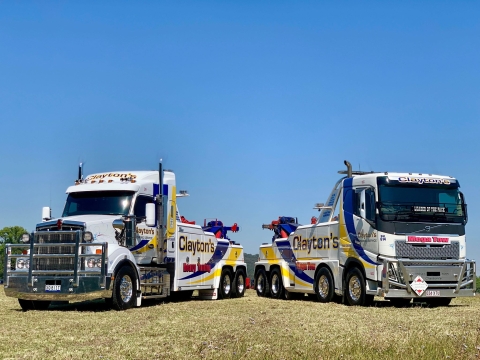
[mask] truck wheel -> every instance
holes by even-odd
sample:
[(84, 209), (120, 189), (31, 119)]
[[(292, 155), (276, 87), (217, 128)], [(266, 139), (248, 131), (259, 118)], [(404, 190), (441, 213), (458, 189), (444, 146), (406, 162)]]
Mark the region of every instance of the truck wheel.
[(259, 269), (256, 274), (255, 281), (255, 286), (257, 294), (257, 296), (262, 297), (268, 297), (270, 294), (270, 289), (269, 284), (266, 273), (264, 269)]
[(233, 291), (232, 290), (232, 275), (230, 270), (228, 269), (223, 269), (221, 274), (219, 290), (219, 297), (222, 299), (227, 299), (231, 297)]
[(370, 298), (370, 296), (367, 300), (365, 284), (364, 278), (361, 272), (358, 268), (351, 268), (347, 274), (346, 279), (345, 297), (348, 305), (356, 306), (358, 305), (363, 306), (368, 305), (367, 302)]
[(18, 301), (23, 311), (33, 310), (37, 310), (41, 311), (43, 310), (47, 310), (51, 302), (49, 301), (42, 301), (30, 300), (18, 299)]
[(131, 308), (135, 305), (137, 293), (136, 288), (136, 276), (134, 270), (129, 266), (124, 265), (117, 273), (114, 282), (112, 298), (111, 303), (112, 307), (116, 310), (125, 310)]
[(243, 297), (245, 292), (245, 274), (243, 270), (244, 269), (240, 269), (238, 270), (237, 270), (233, 284), (234, 297)]
[(327, 268), (323, 267), (317, 273), (315, 277), (315, 283), (314, 288), (317, 300), (320, 302), (326, 303), (331, 301), (334, 295), (334, 288), (333, 279), (330, 272)]
[(271, 294), (273, 298), (280, 299), (284, 298), (284, 292), (285, 290), (283, 284), (282, 278), (280, 272), (278, 268), (276, 268), (272, 271), (270, 285), (271, 283)]

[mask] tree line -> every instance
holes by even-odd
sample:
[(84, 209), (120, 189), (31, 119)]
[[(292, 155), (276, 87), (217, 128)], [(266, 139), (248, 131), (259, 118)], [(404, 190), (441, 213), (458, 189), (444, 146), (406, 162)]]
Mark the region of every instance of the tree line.
[(20, 239), (23, 234), (28, 232), (26, 229), (20, 226), (14, 226), (10, 227), (5, 227), (0, 230), (0, 279), (4, 278), (5, 254), (5, 244), (15, 244), (20, 242)]

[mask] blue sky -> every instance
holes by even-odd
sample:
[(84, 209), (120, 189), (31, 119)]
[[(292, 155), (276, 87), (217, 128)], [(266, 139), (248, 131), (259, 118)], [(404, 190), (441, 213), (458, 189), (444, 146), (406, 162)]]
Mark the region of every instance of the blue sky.
[(480, 3), (471, 1), (231, 1), (39, 2), (0, 2), (0, 118), (1, 122), (0, 227), (20, 225), (32, 230), (41, 217), (41, 206), (52, 206), (54, 215), (61, 215), (66, 189), (75, 180), (79, 161), (85, 162), (85, 172), (156, 169), (160, 157), (165, 167), (176, 171), (178, 187), (190, 191), (190, 198), (179, 200), (179, 211), (189, 219), (219, 218), (228, 224), (238, 223), (242, 231), (231, 238), (242, 243), (248, 253), (256, 253), (260, 244), (270, 240), (272, 233), (260, 227), (281, 215), (298, 217), (301, 223), (309, 223), (315, 202), (324, 202), (347, 158), (355, 169), (447, 174), (459, 179), (469, 207), (467, 254), (480, 261), (480, 202), (478, 158), (480, 154)]

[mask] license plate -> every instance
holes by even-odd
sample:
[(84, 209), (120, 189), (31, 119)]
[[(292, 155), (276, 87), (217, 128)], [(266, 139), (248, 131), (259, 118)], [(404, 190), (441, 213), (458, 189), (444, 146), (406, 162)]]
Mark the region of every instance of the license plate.
[(61, 285), (45, 285), (45, 291), (48, 292), (60, 292), (61, 290)]
[(440, 295), (440, 290), (426, 290), (425, 292), (425, 296), (428, 297), (439, 297)]

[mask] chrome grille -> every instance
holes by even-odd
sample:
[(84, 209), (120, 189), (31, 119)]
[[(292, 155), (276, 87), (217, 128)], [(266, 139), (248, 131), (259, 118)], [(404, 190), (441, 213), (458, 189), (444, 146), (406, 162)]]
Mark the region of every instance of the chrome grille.
[(395, 240), (395, 246), (396, 256), (400, 258), (417, 259), (459, 259), (460, 249), (459, 242), (455, 241), (450, 244), (447, 244), (439, 246), (433, 246), (417, 245), (409, 244), (405, 241)]
[[(75, 254), (77, 234), (80, 236), (80, 232), (74, 231), (64, 231), (60, 232), (48, 231), (44, 231), (40, 232), (35, 232), (34, 239), (35, 244), (57, 244), (64, 243), (73, 245), (47, 246), (34, 247), (34, 254), (56, 254), (54, 255), (63, 254)], [(34, 258), (32, 270), (74, 270), (74, 258), (65, 258), (56, 257), (52, 258)]]

